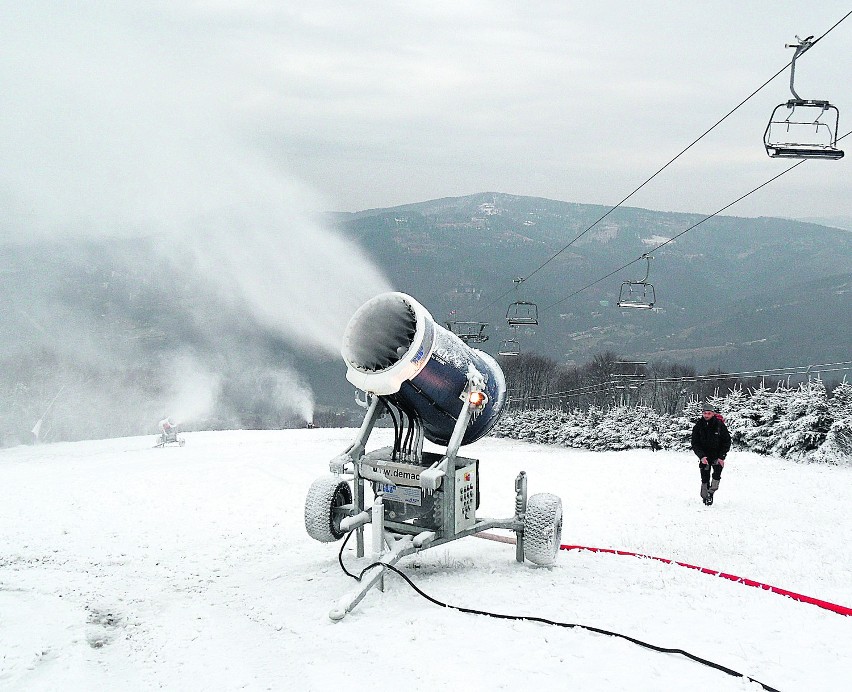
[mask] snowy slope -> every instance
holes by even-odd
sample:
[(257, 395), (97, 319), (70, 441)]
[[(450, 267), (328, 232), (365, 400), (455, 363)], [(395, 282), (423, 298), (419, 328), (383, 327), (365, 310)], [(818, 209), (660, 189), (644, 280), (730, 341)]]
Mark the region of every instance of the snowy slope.
[[(758, 690), (757, 686), (674, 655), (652, 652), (621, 640), (585, 631), (467, 615), (430, 604), (396, 577), (388, 577), (386, 592), (373, 591), (342, 623), (330, 622), (327, 611), (355, 585), (337, 566), (338, 546), (311, 541), (303, 527), (303, 502), (308, 485), (353, 438), (351, 429), (191, 433), (184, 448), (153, 449), (154, 436), (5, 449), (0, 459), (0, 690), (334, 690), (431, 690), (449, 686), (474, 690)], [(687, 453), (646, 452), (590, 453), (489, 438), (462, 451), (481, 460), (483, 516), (511, 516), (514, 478), (519, 470), (528, 471), (530, 491), (559, 493), (566, 509), (563, 542), (630, 550), (714, 568), (852, 607), (852, 469), (801, 464), (743, 453), (731, 454), (714, 507), (701, 505), (697, 465)], [(784, 690), (847, 690), (852, 676), (852, 618), (677, 566), (629, 557), (563, 550), (554, 569), (515, 563), (513, 546), (469, 538), (404, 559), (400, 566), (430, 595), (446, 602), (494, 612), (530, 615), (613, 630), (662, 646), (682, 648)], [(375, 433), (371, 446), (389, 441), (387, 430)], [(360, 564), (348, 547), (344, 557), (352, 570)]]

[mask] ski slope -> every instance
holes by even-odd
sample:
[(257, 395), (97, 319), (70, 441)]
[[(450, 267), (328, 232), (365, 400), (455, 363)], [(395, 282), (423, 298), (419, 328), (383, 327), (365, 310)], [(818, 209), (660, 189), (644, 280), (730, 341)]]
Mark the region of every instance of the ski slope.
[[(436, 606), (419, 596), (398, 577), (388, 576), (384, 593), (374, 589), (344, 621), (333, 623), (326, 614), (355, 584), (336, 563), (339, 545), (311, 541), (303, 528), (303, 504), (308, 485), (354, 437), (350, 429), (189, 433), (183, 448), (152, 449), (155, 436), (0, 449), (0, 689), (27, 690), (352, 690), (654, 690), (760, 690), (757, 685), (675, 655), (659, 653), (589, 631), (474, 616)], [(516, 472), (528, 471), (530, 493), (552, 492), (562, 496), (565, 514), (563, 543), (630, 550), (716, 569), (852, 607), (852, 468), (807, 465), (735, 451), (731, 454), (713, 507), (700, 503), (698, 466), (690, 454), (642, 451), (595, 453), (488, 438), (462, 450), (481, 459), (481, 516), (511, 516)], [(696, 571), (639, 558), (562, 550), (553, 569), (515, 563), (513, 545), (468, 538), (403, 559), (399, 566), (428, 594), (444, 602), (493, 612), (533, 616), (616, 631), (657, 645), (688, 650), (782, 690), (847, 690), (852, 679), (852, 618)], [(352, 571), (368, 562), (355, 560), (352, 540), (343, 557)], [(391, 442), (388, 429), (375, 432), (370, 448)]]

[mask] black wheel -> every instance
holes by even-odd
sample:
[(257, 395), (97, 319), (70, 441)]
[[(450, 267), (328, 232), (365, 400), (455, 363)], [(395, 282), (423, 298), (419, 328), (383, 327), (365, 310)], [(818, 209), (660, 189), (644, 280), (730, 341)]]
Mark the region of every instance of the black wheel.
[(308, 534), (317, 541), (324, 542), (333, 542), (342, 538), (345, 533), (340, 527), (340, 522), (345, 516), (342, 512), (338, 511), (340, 507), (352, 503), (352, 490), (349, 484), (333, 474), (317, 478), (310, 487), (305, 502), (305, 526)]

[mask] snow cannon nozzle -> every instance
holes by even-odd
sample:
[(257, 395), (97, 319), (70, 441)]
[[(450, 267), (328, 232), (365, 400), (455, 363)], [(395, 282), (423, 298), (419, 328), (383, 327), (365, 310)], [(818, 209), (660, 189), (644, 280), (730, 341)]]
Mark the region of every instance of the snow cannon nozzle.
[(344, 331), (341, 354), (347, 366), (346, 379), (361, 390), (382, 397), (391, 397), (422, 423), (426, 438), (437, 444), (447, 444), (463, 406), (472, 405), (478, 414), (469, 424), (462, 444), (468, 444), (487, 434), (505, 410), (506, 394), (505, 376), (497, 362), (488, 354), (472, 348), (450, 331), (437, 324), (428, 310), (410, 295), (398, 292), (387, 292), (370, 299), (356, 311)]

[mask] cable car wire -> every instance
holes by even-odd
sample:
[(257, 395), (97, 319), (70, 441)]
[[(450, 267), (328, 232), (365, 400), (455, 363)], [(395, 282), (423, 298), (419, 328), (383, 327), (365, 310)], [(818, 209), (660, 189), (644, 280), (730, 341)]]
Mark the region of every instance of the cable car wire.
[[(556, 252), (530, 273), (525, 275), (525, 281), (539, 272), (613, 212), (637, 193), (679, 158), (741, 107), (793, 64), (791, 60), (700, 135), (667, 162), (620, 201), (613, 206), (566, 245)], [(813, 41), (807, 50), (812, 48), (852, 14), (852, 9), (824, 33)], [(475, 318), (482, 314), (513, 291), (514, 287), (500, 295), (477, 312)], [(635, 262), (635, 260), (618, 269), (615, 273)], [(601, 279), (608, 278), (613, 274)]]
[[(673, 377), (660, 377), (644, 379), (643, 383), (665, 384), (669, 383), (706, 381), (735, 378), (749, 378), (786, 377), (798, 375), (813, 375), (830, 372), (838, 372), (852, 370), (852, 361), (839, 361), (841, 362), (782, 367), (758, 370), (722, 373), (710, 373), (703, 375), (696, 375)], [(604, 381), (573, 389), (525, 397), (517, 397), (515, 401), (528, 401), (562, 397), (577, 396), (592, 393), (597, 389), (602, 390), (612, 385), (613, 381)]]
[[(642, 260), (647, 254), (651, 254), (668, 244), (673, 242), (698, 226), (720, 214), (742, 200), (778, 179), (795, 168), (805, 163), (808, 159), (801, 159), (796, 163), (772, 177), (718, 210), (702, 219), (686, 229), (656, 246), (642, 255), (630, 261), (600, 278), (575, 291), (567, 296), (541, 309), (548, 310), (566, 301), (582, 292), (607, 279), (633, 264)], [(836, 140), (840, 141), (852, 134), (852, 130)]]

